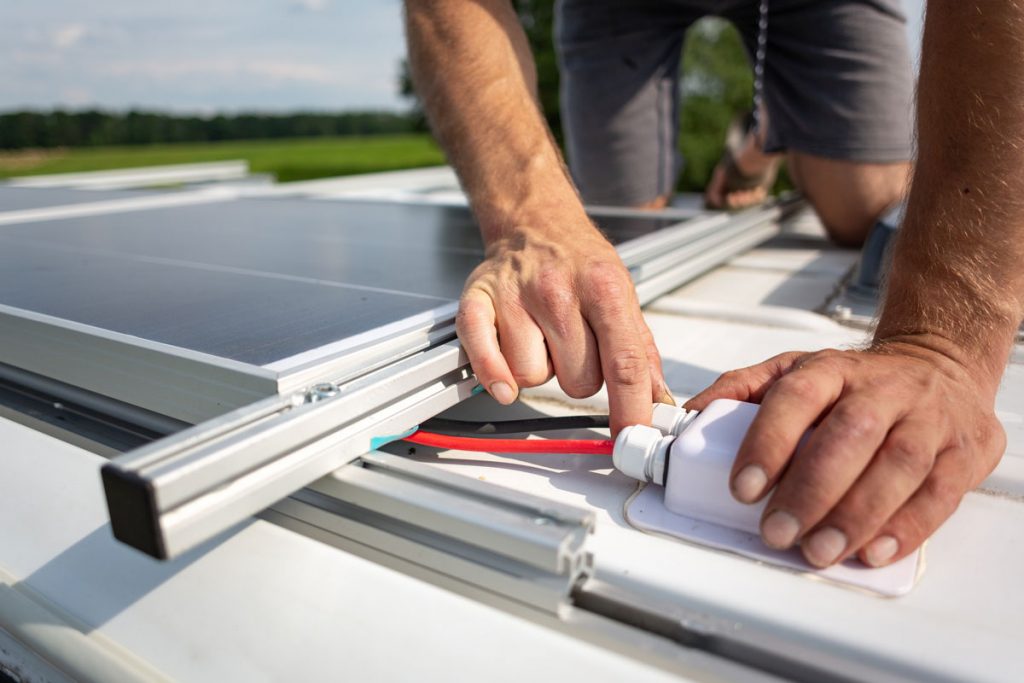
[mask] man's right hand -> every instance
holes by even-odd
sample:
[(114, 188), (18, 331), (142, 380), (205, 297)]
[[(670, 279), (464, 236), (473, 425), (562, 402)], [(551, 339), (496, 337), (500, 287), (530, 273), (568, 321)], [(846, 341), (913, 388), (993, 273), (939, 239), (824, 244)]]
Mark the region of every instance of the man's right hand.
[(650, 422), (652, 400), (669, 400), (652, 337), (642, 317), (633, 285), (615, 250), (588, 219), (539, 107), (535, 68), (528, 41), (511, 0), (406, 0), (406, 30), (412, 75), (435, 132), (457, 172), (479, 222), (488, 257), (469, 277), (461, 301), (457, 330), (481, 384), (501, 403), (512, 403), (522, 387), (537, 386), (556, 374), (563, 389), (573, 397), (590, 396), (606, 381), (613, 433), (630, 424)]
[(556, 375), (561, 388), (576, 399), (594, 394), (607, 382), (612, 433), (630, 424), (650, 424), (652, 401), (671, 401), (662, 374), (659, 354), (641, 313), (631, 278), (612, 245), (589, 223), (556, 235), (540, 230), (514, 230), (488, 243), (486, 259), (469, 277), (462, 296), (457, 321), (458, 334), (482, 386), (502, 404), (514, 402), (521, 388), (539, 385)]

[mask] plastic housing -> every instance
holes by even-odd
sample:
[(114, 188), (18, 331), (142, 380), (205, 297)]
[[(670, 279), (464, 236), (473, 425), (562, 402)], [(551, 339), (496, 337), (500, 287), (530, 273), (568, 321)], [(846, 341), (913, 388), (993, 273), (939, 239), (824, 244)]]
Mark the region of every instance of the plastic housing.
[(704, 521), (759, 534), (759, 523), (767, 498), (754, 505), (747, 505), (734, 500), (729, 485), (731, 469), (740, 445), (758, 410), (758, 405), (733, 400), (719, 399), (708, 405), (675, 440), (670, 451), (666, 478), (665, 506), (671, 512)]

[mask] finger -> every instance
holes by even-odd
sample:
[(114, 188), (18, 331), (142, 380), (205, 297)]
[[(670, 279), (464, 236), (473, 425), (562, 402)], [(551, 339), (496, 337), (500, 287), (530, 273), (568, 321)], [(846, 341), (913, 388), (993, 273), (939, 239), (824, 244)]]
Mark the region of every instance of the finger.
[(709, 387), (699, 393), (684, 404), (686, 410), (702, 410), (714, 400), (721, 398), (759, 403), (771, 385), (808, 354), (804, 352), (787, 352), (753, 366), (724, 373)]
[(663, 372), (662, 360), (653, 336), (640, 308), (638, 305), (635, 309), (636, 329), (638, 330), (647, 355), (651, 378), (652, 400), (656, 403), (664, 403), (675, 407), (676, 401), (668, 387)]
[(635, 327), (634, 309), (636, 304), (632, 283), (624, 273), (606, 272), (593, 277), (583, 303), (583, 313), (596, 337), (603, 375), (608, 389), (610, 421), (613, 436), (625, 426), (636, 424), (649, 424), (651, 417), (651, 378), (648, 359), (644, 343)]
[(809, 562), (817, 566), (826, 566), (856, 551), (877, 535), (880, 528), (916, 491), (931, 471), (940, 443), (939, 433), (932, 424), (919, 420), (903, 420), (891, 429), (869, 465), (840, 502), (802, 543), (802, 549)]
[(497, 322), (498, 338), (500, 349), (517, 384), (521, 387), (537, 386), (546, 382), (551, 376), (551, 365), (543, 333), (531, 315), (518, 306), (501, 308), (497, 312)]
[[(799, 538), (802, 532), (816, 525), (842, 498), (868, 465), (891, 427), (900, 416), (895, 401), (881, 402), (869, 397), (845, 396), (838, 401), (792, 458), (766, 508), (762, 529), (763, 538), (769, 546), (786, 549)], [(816, 560), (835, 549), (835, 556), (828, 558), (827, 565), (846, 549), (846, 544), (838, 532), (826, 534), (826, 538), (807, 559)], [(773, 478), (769, 472), (769, 487)]]
[[(843, 388), (843, 379), (826, 365), (818, 364), (791, 371), (779, 378), (765, 393), (761, 406), (739, 448), (730, 479), (732, 491), (737, 500), (746, 503), (756, 502), (777, 482), (805, 433), (838, 398)], [(793, 525), (788, 524), (786, 530), (787, 536)], [(779, 537), (773, 530), (772, 540)]]
[(517, 398), (518, 387), (499, 347), (493, 302), (485, 292), (471, 288), (462, 297), (456, 319), (456, 327), (457, 333), (480, 383), (496, 400), (503, 404), (510, 404)]
[(915, 550), (955, 511), (968, 488), (972, 470), (971, 454), (957, 449), (947, 449), (938, 455), (931, 471), (923, 483), (904, 506), (900, 508), (882, 528), (873, 540), (860, 550), (859, 555), (862, 561), (870, 566), (883, 566), (901, 559)]
[(593, 334), (580, 312), (579, 303), (572, 291), (571, 286), (552, 280), (548, 280), (538, 288), (538, 293), (534, 298), (531, 308), (547, 343), (547, 348), (560, 386), (570, 397), (579, 398), (590, 396), (599, 390), (603, 381), (597, 344)]

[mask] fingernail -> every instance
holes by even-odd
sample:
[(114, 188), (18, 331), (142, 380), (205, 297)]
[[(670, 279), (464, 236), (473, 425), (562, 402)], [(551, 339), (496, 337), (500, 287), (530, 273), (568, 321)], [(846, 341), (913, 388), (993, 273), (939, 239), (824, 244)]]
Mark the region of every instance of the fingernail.
[(746, 503), (752, 503), (758, 498), (764, 489), (767, 483), (767, 476), (764, 470), (760, 466), (754, 465), (748, 465), (742, 469), (733, 481), (733, 489), (735, 497), (741, 502)]
[(899, 546), (897, 539), (889, 535), (883, 535), (872, 541), (865, 549), (865, 558), (868, 564), (873, 567), (878, 567), (883, 565), (890, 561), (898, 552)]
[(658, 401), (660, 403), (669, 405), (674, 407), (677, 406), (677, 402), (667, 388), (662, 390), (664, 391)]
[(826, 527), (817, 531), (804, 541), (801, 546), (806, 559), (813, 565), (820, 567), (826, 567), (834, 563), (846, 549), (848, 543), (847, 538), (843, 532), (833, 527)]
[(489, 388), (489, 392), (500, 404), (508, 405), (514, 402), (516, 398), (516, 393), (508, 383), (501, 381), (496, 381), (491, 384)]
[(769, 546), (780, 549), (786, 549), (792, 546), (800, 530), (799, 523), (795, 517), (789, 513), (781, 510), (777, 510), (771, 513), (763, 522), (761, 528), (763, 541)]

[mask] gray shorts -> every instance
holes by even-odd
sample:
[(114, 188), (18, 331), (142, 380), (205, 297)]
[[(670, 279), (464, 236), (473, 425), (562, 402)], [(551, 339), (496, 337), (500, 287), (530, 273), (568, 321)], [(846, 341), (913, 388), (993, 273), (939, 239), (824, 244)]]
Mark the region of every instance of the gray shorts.
[[(558, 0), (555, 33), (561, 68), (562, 114), (570, 166), (585, 201), (596, 204), (639, 205), (673, 191), (681, 164), (677, 143), (679, 62), (685, 30), (701, 16), (718, 15), (737, 25), (751, 56), (757, 40), (758, 4), (756, 0)], [(906, 19), (899, 0), (770, 0), (763, 100), (768, 111), (767, 151), (791, 150), (823, 157), (868, 163), (901, 162), (911, 158), (913, 80), (906, 34)]]

